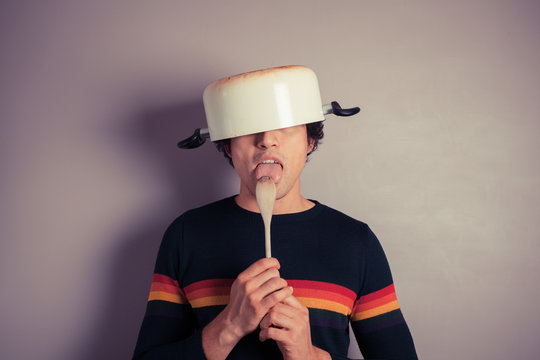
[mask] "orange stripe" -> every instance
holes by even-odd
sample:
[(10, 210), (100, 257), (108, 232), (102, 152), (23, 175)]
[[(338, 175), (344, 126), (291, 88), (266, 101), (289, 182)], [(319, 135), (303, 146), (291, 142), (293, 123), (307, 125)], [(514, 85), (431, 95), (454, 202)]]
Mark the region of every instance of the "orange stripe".
[(399, 309), (399, 305), (397, 301), (397, 300), (386, 304), (369, 310), (358, 312), (353, 315), (351, 320), (354, 321), (362, 320), (380, 315), (394, 310)]
[(198, 308), (208, 306), (225, 305), (229, 304), (230, 296), (226, 295), (228, 296), (210, 296), (197, 299), (189, 301), (192, 307), (193, 308)]
[(366, 311), (370, 309), (382, 306), (386, 304), (397, 300), (396, 294), (394, 292), (383, 297), (369, 302), (363, 303), (359, 303), (355, 308), (354, 312), (361, 312)]
[(298, 300), (305, 306), (309, 308), (321, 309), (335, 312), (340, 313), (347, 316), (351, 313), (351, 308), (342, 304), (332, 301), (327, 300), (310, 298), (302, 297), (297, 297)]
[(156, 300), (160, 300), (165, 301), (181, 304), (185, 304), (187, 303), (183, 297), (182, 297), (178, 294), (172, 294), (168, 292), (158, 291), (151, 291), (149, 296), (148, 301)]
[[(335, 312), (340, 313), (347, 316), (351, 313), (351, 308), (342, 304), (332, 301), (312, 298), (298, 297), (296, 298), (305, 306), (309, 308), (313, 308), (331, 311)], [(200, 298), (191, 300), (189, 302), (193, 308), (199, 308), (207, 306), (227, 305), (230, 300), (230, 296), (208, 296)]]
[[(336, 302), (332, 301), (310, 298), (299, 297), (297, 298), (305, 307), (327, 310), (332, 311), (343, 314), (347, 316), (351, 313), (351, 308)], [(191, 300), (190, 301), (190, 305), (194, 308), (199, 308), (207, 306), (227, 305), (230, 300), (230, 296), (209, 296)]]
[(337, 293), (328, 291), (315, 289), (311, 289), (293, 288), (294, 290), (293, 294), (297, 297), (312, 298), (337, 302), (347, 307), (352, 308), (354, 301), (347, 297)]
[(217, 287), (213, 288), (205, 288), (189, 292), (186, 293), (187, 298), (191, 301), (200, 298), (211, 296), (218, 296), (229, 295), (230, 293), (230, 287)]

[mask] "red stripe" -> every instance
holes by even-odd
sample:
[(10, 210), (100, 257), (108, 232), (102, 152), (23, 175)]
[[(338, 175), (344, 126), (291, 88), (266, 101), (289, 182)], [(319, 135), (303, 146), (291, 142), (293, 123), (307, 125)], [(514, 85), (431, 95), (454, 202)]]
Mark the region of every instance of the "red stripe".
[(356, 298), (356, 294), (351, 290), (345, 287), (338, 285), (330, 283), (317, 281), (301, 280), (287, 280), (288, 284), (294, 288), (292, 289), (315, 289), (327, 291), (337, 293), (346, 297), (354, 301)]
[(167, 284), (169, 284), (178, 288), (179, 288), (179, 285), (177, 281), (168, 276), (160, 274), (155, 273), (153, 276), (153, 278), (152, 282), (162, 283)]
[[(351, 290), (343, 286), (325, 282), (306, 280), (287, 280), (289, 286), (293, 287), (295, 296), (334, 301), (342, 304), (351, 308), (356, 298), (356, 294)], [(187, 297), (190, 301), (199, 299), (204, 297), (215, 296), (225, 296), (230, 294), (230, 289), (235, 279), (211, 279), (194, 282), (183, 289)]]
[(233, 282), (234, 282), (234, 279), (211, 279), (209, 280), (205, 280), (196, 282), (189, 285), (184, 288), (184, 291), (187, 293), (206, 288), (223, 287), (231, 287)]
[(190, 301), (205, 297), (214, 296), (226, 296), (230, 295), (230, 292), (231, 288), (229, 287), (216, 287), (214, 288), (205, 288), (197, 290), (186, 292), (186, 295)]
[(357, 303), (361, 304), (376, 300), (390, 294), (395, 293), (394, 283), (380, 290), (376, 291), (364, 296), (361, 296)]
[(320, 300), (325, 300), (337, 302), (350, 308), (353, 306), (354, 300), (337, 293), (329, 291), (317, 289), (294, 288), (293, 296), (297, 297), (308, 298)]
[(151, 290), (149, 291), (162, 291), (167, 292), (173, 294), (178, 294), (182, 292), (179, 288), (172, 285), (158, 282), (153, 282), (151, 286)]

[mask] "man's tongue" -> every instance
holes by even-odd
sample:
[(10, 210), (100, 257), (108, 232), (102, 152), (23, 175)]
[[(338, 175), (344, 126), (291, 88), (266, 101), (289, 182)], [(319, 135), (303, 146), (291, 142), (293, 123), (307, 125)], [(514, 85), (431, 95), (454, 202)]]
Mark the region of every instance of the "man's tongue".
[(267, 163), (269, 164), (262, 163), (257, 166), (255, 176), (256, 174), (256, 179), (258, 180), (262, 177), (269, 177), (273, 179), (274, 183), (278, 183), (281, 177), (282, 173), (282, 169), (281, 165), (277, 164)]

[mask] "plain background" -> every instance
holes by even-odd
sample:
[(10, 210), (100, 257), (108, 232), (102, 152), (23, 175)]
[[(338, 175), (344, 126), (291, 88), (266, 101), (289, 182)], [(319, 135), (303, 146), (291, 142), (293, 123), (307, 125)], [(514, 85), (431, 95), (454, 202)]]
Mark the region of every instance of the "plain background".
[[(10, 1), (0, 4), (0, 158), (1, 162), (0, 359), (129, 359), (143, 315), (157, 249), (166, 226), (184, 210), (236, 193), (239, 186), (233, 170), (211, 144), (190, 152), (175, 149), (175, 143), (206, 123), (200, 94), (208, 83), (225, 76), (276, 65), (303, 64), (316, 70), (324, 103), (338, 99), (344, 107), (359, 105), (363, 111), (354, 118), (327, 117), (325, 141), (307, 165), (302, 177), (304, 194), (368, 223), (380, 238), (391, 264), (400, 302), (422, 359), (531, 359), (540, 357), (540, 318), (534, 301), (538, 300), (540, 183), (540, 119), (540, 3), (536, 1), (465, 0), (447, 1), (119, 1)], [(353, 348), (350, 356), (361, 355)]]

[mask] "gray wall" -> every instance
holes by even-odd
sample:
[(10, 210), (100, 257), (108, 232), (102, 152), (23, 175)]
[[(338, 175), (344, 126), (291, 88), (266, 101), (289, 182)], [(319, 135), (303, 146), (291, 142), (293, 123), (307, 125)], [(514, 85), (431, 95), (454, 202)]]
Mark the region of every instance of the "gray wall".
[(97, 1), (3, 1), (0, 6), (0, 80), (1, 280), (0, 358), (7, 359), (117, 359), (130, 357), (144, 309), (156, 251), (166, 225), (182, 211), (237, 192), (238, 183), (231, 168), (211, 146), (188, 152), (175, 149), (175, 142), (205, 123), (200, 93), (208, 83), (223, 76), (282, 64), (306, 64), (318, 73), (323, 101), (340, 100), (344, 106), (360, 105), (363, 110), (356, 118), (327, 117), (325, 141), (302, 173), (304, 195), (322, 201), (370, 224), (381, 240), (391, 264), (400, 301), (422, 359), (530, 359), (539, 357), (540, 318), (533, 302), (538, 299), (540, 183), (539, 143), (540, 79), (540, 3), (536, 1), (269, 1)]

